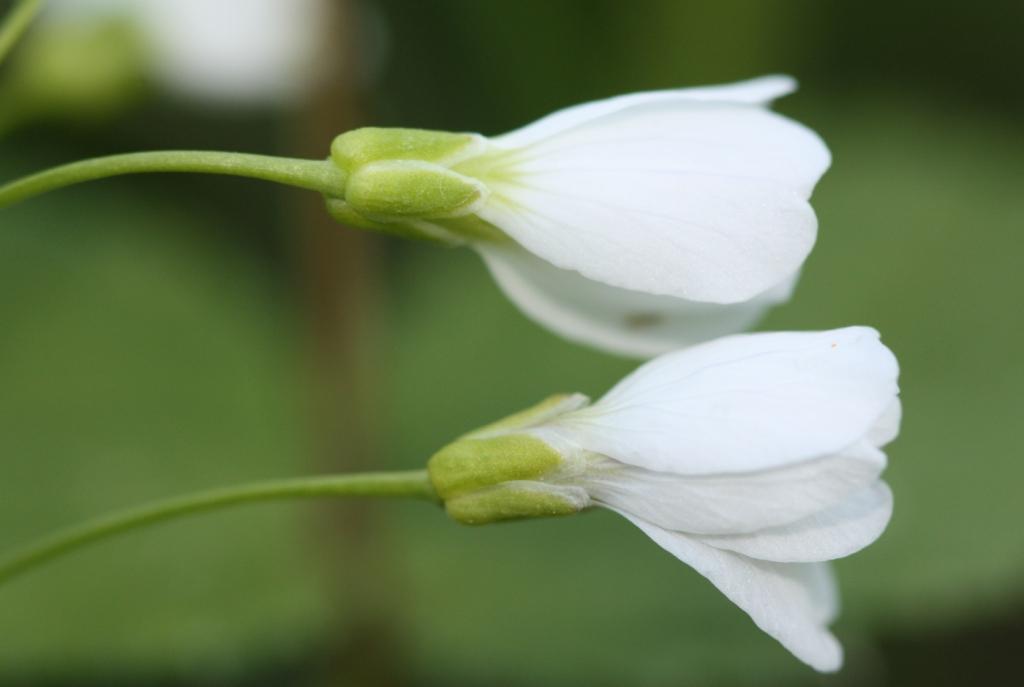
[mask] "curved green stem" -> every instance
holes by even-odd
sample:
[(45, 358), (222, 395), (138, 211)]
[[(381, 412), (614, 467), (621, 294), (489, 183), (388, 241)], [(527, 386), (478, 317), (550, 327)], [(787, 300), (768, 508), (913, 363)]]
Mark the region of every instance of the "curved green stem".
[(77, 183), (121, 175), (139, 173), (184, 172), (229, 175), (260, 179), (312, 190), (333, 196), (340, 195), (344, 191), (345, 176), (341, 169), (328, 160), (311, 160), (225, 152), (203, 151), (154, 151), (110, 156), (77, 162), (53, 168), (15, 181), (0, 187), (0, 209), (47, 192)]
[(426, 470), (366, 473), (320, 476), (255, 483), (206, 491), (157, 502), (99, 518), (55, 534), (12, 554), (0, 561), (0, 584), (23, 572), (96, 541), (131, 530), (159, 522), (245, 503), (290, 499), (346, 496), (401, 497), (438, 501)]
[(0, 61), (1, 63), (31, 23), (42, 4), (42, 0), (19, 0), (0, 26)]

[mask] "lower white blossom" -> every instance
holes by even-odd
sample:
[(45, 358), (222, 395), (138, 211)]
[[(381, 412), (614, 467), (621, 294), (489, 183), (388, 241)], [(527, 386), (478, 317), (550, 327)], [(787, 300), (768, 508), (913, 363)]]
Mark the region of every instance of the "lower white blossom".
[[(603, 506), (626, 517), (667, 551), (698, 571), (798, 658), (820, 671), (838, 670), (843, 650), (828, 628), (838, 612), (838, 598), (828, 561), (852, 554), (880, 537), (892, 513), (892, 495), (880, 476), (887, 463), (881, 448), (897, 435), (900, 418), (896, 360), (871, 328), (852, 327), (827, 332), (735, 335), (657, 358), (636, 370), (593, 405), (582, 395), (567, 396), (468, 435), (431, 459), (432, 477), (453, 516), (468, 522), (575, 512), (589, 506)], [(467, 476), (475, 455), (486, 471)]]

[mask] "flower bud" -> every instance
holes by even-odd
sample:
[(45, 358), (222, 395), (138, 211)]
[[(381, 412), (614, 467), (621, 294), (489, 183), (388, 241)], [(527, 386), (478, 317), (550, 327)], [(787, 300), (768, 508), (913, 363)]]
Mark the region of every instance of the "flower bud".
[[(360, 227), (452, 243), (461, 242), (463, 234), (480, 235), (482, 222), (471, 216), (489, 194), (488, 188), (479, 180), (454, 171), (452, 165), (479, 150), (485, 143), (479, 135), (396, 128), (363, 128), (338, 136), (332, 144), (331, 159), (345, 173), (347, 181), (342, 197), (328, 199), (328, 209), (337, 220)], [(489, 228), (483, 232), (494, 234), (496, 230)]]
[(556, 396), (534, 407), (476, 431), (459, 439), (440, 450), (428, 461), (428, 470), (435, 490), (452, 518), (465, 524), (481, 524), (510, 519), (567, 515), (578, 512), (590, 504), (585, 489), (575, 485), (557, 483), (568, 467), (566, 456), (547, 443), (533, 436), (515, 431), (572, 407), (577, 407), (587, 399), (577, 396)]

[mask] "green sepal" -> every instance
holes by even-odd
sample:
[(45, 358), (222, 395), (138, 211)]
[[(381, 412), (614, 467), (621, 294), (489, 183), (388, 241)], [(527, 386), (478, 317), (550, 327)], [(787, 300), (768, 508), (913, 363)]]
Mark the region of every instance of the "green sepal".
[(460, 439), (438, 451), (428, 462), (428, 471), (435, 489), (440, 497), (446, 501), (453, 497), (495, 486), (506, 482), (538, 480), (557, 469), (563, 462), (562, 456), (553, 448), (539, 439), (525, 434), (504, 434), (486, 438), (466, 438)]
[(471, 212), (471, 207), (485, 197), (488, 191), (481, 183), (433, 163), (411, 160), (389, 160), (366, 164), (351, 172), (346, 185), (345, 199), (351, 208), (368, 219), (384, 221), (411, 218), (427, 220), (458, 216)]
[(453, 159), (478, 142), (479, 137), (473, 134), (414, 129), (365, 127), (344, 133), (335, 138), (331, 146), (331, 159), (340, 167), (350, 173), (368, 163), (386, 160), (417, 160), (426, 162), (443, 163)]
[(435, 225), (450, 235), (459, 242), (463, 242), (467, 240), (480, 240), (494, 244), (513, 242), (506, 234), (493, 225), (472, 214), (468, 214), (457, 217), (434, 220), (431, 224)]
[(428, 461), (428, 473), (434, 489), (452, 518), (465, 524), (481, 524), (503, 520), (566, 515), (578, 512), (589, 505), (589, 497), (583, 488), (574, 484), (571, 475), (579, 470), (578, 457), (566, 455), (545, 441), (525, 431), (550, 419), (585, 406), (589, 400), (581, 394), (563, 394), (550, 397), (537, 405), (467, 434), (439, 451)]
[(381, 222), (368, 219), (353, 209), (344, 199), (325, 197), (326, 208), (332, 218), (341, 223), (351, 227), (394, 235), (406, 239), (425, 240), (450, 246), (461, 244), (460, 240), (442, 228), (427, 222)]
[(445, 502), (446, 511), (450, 517), (463, 524), (478, 525), (507, 520), (570, 515), (579, 512), (587, 503), (585, 495), (577, 488), (552, 485), (534, 482), (510, 482), (452, 498)]
[(413, 238), (456, 244), (477, 240), (492, 242), (508, 242), (508, 236), (473, 213), (491, 192), (485, 184), (475, 177), (455, 171), (454, 166), (476, 158), (488, 145), (483, 137), (472, 134), (396, 128), (362, 128), (340, 135), (332, 143), (331, 160), (346, 176), (344, 191), (327, 198), (328, 210), (334, 218), (351, 226)]

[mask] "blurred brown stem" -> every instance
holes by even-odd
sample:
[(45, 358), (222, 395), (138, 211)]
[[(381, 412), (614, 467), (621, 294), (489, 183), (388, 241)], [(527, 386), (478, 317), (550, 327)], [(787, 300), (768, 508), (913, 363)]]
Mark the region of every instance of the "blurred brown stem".
[[(374, 317), (379, 290), (379, 273), (373, 238), (361, 231), (346, 230), (329, 218), (318, 200), (310, 198), (299, 209), (293, 222), (299, 230), (297, 247), (311, 333), (311, 372), (314, 382), (314, 416), (319, 470), (359, 470), (366, 466), (383, 467), (373, 461), (378, 430), (374, 406), (376, 334)], [(333, 649), (330, 681), (344, 675), (345, 684), (396, 684), (402, 682), (397, 666), (403, 666), (394, 621), (401, 604), (400, 580), (388, 558), (387, 536), (374, 504), (359, 503), (342, 514), (333, 508), (323, 530), (327, 550), (333, 554), (331, 579), (336, 581), (339, 605), (344, 605), (345, 625), (338, 630), (340, 644)], [(334, 86), (320, 91), (300, 117), (297, 137), (286, 148), (317, 155), (336, 134), (363, 124), (363, 94), (358, 84), (361, 61), (360, 2), (341, 1), (333, 3), (334, 16), (320, 62), (337, 66), (328, 82)], [(356, 555), (363, 562), (357, 570), (343, 564)]]

